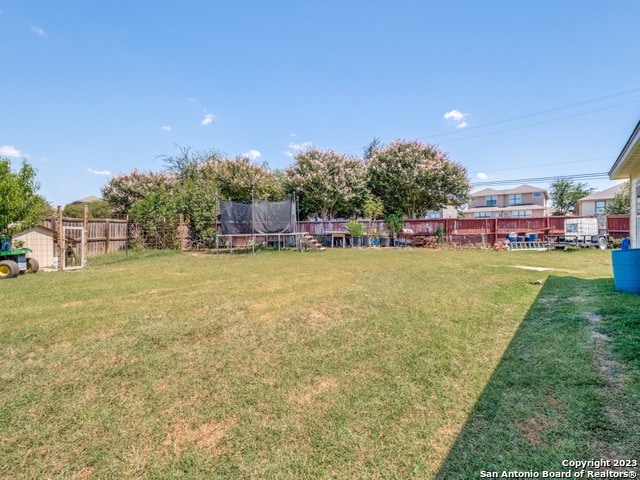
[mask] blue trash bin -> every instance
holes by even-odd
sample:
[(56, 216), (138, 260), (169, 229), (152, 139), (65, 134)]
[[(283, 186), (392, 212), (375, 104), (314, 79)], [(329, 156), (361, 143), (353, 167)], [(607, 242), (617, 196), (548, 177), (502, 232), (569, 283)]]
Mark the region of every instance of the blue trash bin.
[(612, 250), (612, 264), (615, 288), (620, 291), (640, 294), (640, 248), (631, 249)]

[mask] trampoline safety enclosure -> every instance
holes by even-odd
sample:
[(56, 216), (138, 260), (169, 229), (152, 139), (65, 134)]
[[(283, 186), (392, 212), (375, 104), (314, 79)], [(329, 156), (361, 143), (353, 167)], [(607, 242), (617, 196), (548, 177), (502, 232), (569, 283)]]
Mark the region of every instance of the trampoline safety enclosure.
[(216, 248), (219, 248), (219, 238), (228, 238), (231, 248), (233, 248), (233, 237), (251, 237), (251, 245), (254, 250), (257, 237), (264, 239), (271, 237), (277, 237), (278, 247), (280, 247), (281, 236), (293, 238), (298, 247), (298, 237), (296, 217), (296, 202), (291, 200), (276, 202), (254, 200), (249, 204), (231, 201), (220, 201), (222, 235), (216, 236)]

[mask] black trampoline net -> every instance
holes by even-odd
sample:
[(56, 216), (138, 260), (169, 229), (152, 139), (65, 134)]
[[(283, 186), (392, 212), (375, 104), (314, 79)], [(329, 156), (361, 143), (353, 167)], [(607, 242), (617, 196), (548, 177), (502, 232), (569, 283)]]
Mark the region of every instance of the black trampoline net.
[(222, 231), (223, 235), (254, 234), (266, 234), (295, 233), (295, 203), (291, 200), (280, 202), (254, 201), (253, 204), (245, 204), (237, 202), (220, 202)]

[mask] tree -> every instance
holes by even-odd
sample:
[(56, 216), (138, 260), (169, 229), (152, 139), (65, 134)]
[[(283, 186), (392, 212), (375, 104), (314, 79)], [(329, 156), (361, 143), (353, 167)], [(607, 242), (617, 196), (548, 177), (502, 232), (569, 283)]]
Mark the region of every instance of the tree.
[(366, 197), (366, 170), (363, 161), (359, 158), (337, 153), (332, 150), (321, 150), (313, 148), (299, 153), (295, 156), (295, 164), (286, 168), (285, 172), (287, 192), (291, 193), (295, 192), (298, 198), (302, 217), (311, 217), (318, 216), (323, 219), (329, 219), (354, 216), (360, 211)]
[(63, 209), (62, 214), (64, 217), (75, 218), (84, 218), (84, 210), (85, 204), (88, 208), (88, 218), (109, 218), (112, 216), (112, 212), (111, 208), (107, 202), (103, 200), (97, 200), (87, 203), (82, 203), (76, 202), (66, 205)]
[(621, 189), (614, 197), (611, 204), (607, 205), (606, 210), (606, 214), (615, 215), (629, 215), (631, 207), (631, 195), (630, 182), (628, 181), (623, 184)]
[(249, 202), (254, 199), (277, 201), (284, 199), (284, 191), (283, 186), (276, 176), (264, 165), (255, 164), (245, 157), (238, 156), (233, 159), (217, 159), (203, 163), (200, 168), (204, 179), (214, 182), (217, 186), (220, 199)]
[(458, 207), (466, 203), (471, 187), (466, 170), (463, 166), (450, 160), (447, 154), (439, 150), (436, 146), (415, 141), (395, 140), (389, 145), (376, 149), (367, 163), (368, 171), (368, 182), (370, 193), (383, 202), (387, 214), (395, 214), (411, 218), (425, 214), (429, 210), (436, 210), (449, 205)]
[(550, 189), (549, 196), (554, 208), (552, 215), (557, 216), (567, 215), (572, 210), (579, 199), (589, 195), (590, 191), (587, 184), (579, 183), (575, 183), (571, 180), (567, 178), (560, 178), (550, 185)]
[(365, 161), (370, 160), (378, 149), (382, 146), (379, 138), (378, 137), (374, 137), (370, 143), (364, 148), (364, 152), (363, 153)]
[(148, 247), (165, 248), (176, 248), (178, 245), (178, 221), (180, 210), (180, 201), (179, 197), (175, 195), (171, 188), (160, 186), (143, 199), (135, 203), (129, 212), (131, 219), (135, 221), (142, 230), (146, 244), (144, 246)]
[(224, 159), (224, 156), (219, 152), (215, 150), (209, 150), (201, 152), (191, 153), (190, 147), (180, 147), (180, 152), (178, 155), (170, 156), (165, 155), (160, 157), (164, 164), (166, 172), (175, 176), (180, 179), (198, 179), (201, 175), (201, 167), (207, 164), (216, 162)]
[(110, 179), (108, 183), (101, 190), (104, 198), (112, 209), (115, 214), (128, 214), (131, 208), (138, 202), (143, 200), (156, 191), (161, 188), (165, 190), (171, 189), (175, 182), (175, 175), (166, 173), (146, 172), (135, 169), (130, 173), (118, 175)]
[(20, 171), (12, 172), (10, 159), (0, 157), (0, 234), (10, 236), (17, 232), (34, 226), (40, 223), (51, 209), (44, 198), (36, 193), (40, 185), (35, 181), (36, 172), (28, 162), (23, 159)]

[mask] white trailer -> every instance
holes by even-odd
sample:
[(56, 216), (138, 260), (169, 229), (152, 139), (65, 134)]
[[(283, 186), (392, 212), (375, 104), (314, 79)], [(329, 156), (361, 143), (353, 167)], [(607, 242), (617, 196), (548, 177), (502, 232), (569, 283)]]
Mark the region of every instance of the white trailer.
[(564, 236), (558, 236), (552, 245), (556, 248), (565, 248), (573, 246), (577, 246), (586, 248), (597, 247), (603, 250), (608, 248), (610, 241), (606, 227), (606, 217), (602, 216), (596, 217), (564, 219)]

